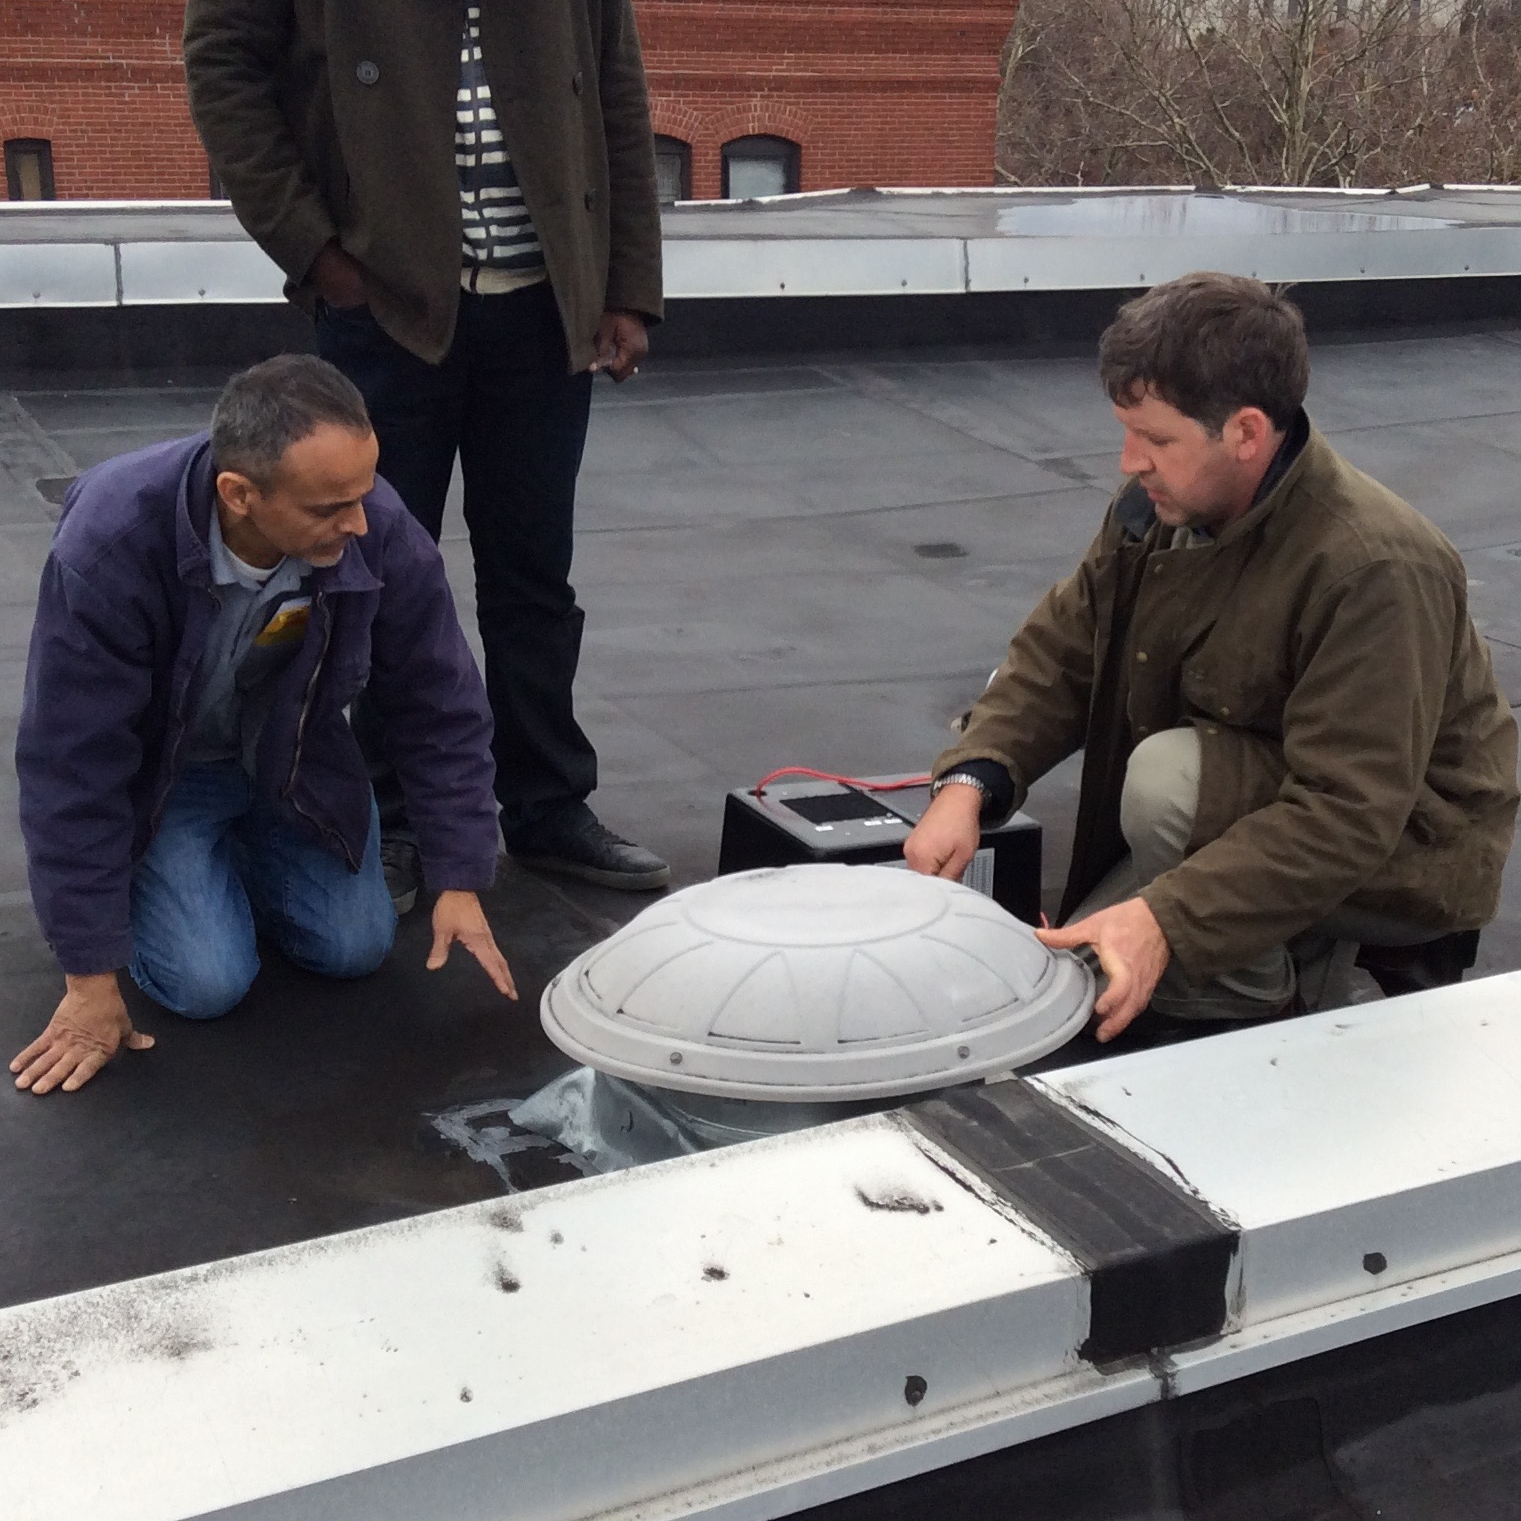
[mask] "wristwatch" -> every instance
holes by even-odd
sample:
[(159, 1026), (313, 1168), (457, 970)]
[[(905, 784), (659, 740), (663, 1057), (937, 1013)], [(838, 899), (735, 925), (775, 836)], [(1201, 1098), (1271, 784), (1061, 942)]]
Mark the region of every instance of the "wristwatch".
[(974, 787), (981, 795), (985, 804), (990, 796), (988, 786), (977, 777), (965, 771), (953, 771), (941, 777), (932, 784), (931, 791), (932, 800), (947, 786), (954, 784)]

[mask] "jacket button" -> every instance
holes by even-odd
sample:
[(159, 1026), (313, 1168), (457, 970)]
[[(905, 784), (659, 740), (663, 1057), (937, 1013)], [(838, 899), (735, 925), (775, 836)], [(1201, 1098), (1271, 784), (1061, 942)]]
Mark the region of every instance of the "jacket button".
[(584, 195), (584, 202), (585, 208), (589, 211), (593, 209), (595, 204), (595, 191), (588, 189)]
[(362, 86), (371, 86), (377, 83), (380, 77), (380, 69), (374, 61), (366, 59), (358, 63), (355, 70), (355, 77)]
[(572, 90), (575, 95), (579, 96), (583, 93), (584, 85), (583, 73), (578, 70), (574, 75), (571, 82)]
[(1136, 655), (1136, 661), (1141, 664), (1147, 663), (1149, 657), (1145, 651), (1139, 651)]

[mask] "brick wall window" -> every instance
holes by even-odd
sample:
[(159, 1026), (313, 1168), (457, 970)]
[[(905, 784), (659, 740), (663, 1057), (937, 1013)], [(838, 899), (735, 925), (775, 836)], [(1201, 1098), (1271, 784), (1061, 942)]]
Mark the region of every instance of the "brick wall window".
[(5, 141), (4, 154), (8, 197), (14, 201), (53, 200), (56, 196), (53, 171), (51, 142), (45, 139), (19, 138)]
[(800, 189), (801, 151), (797, 143), (779, 136), (757, 135), (731, 140), (723, 145), (722, 154), (723, 181), (722, 194), (724, 198), (741, 199), (795, 193)]
[(691, 145), (679, 138), (657, 134), (654, 141), (659, 200), (664, 206), (678, 201), (691, 199)]

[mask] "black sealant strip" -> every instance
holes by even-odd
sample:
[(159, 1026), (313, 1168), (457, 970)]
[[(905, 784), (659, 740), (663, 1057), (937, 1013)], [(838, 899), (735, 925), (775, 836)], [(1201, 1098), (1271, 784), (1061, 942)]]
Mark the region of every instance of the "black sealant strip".
[(1227, 1279), (1240, 1231), (1161, 1168), (1122, 1146), (1026, 1081), (1014, 1080), (957, 1090), (906, 1108), (905, 1115), (919, 1131), (982, 1179), (1077, 1260), (1090, 1280), (1090, 1327), (1080, 1355), (1096, 1363), (1105, 1363), (1220, 1334), (1227, 1316)]

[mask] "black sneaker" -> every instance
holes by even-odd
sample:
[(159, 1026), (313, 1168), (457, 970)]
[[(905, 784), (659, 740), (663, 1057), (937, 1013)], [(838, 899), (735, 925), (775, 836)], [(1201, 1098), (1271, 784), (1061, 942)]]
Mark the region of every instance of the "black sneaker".
[(400, 917), (410, 912), (416, 903), (421, 885), (421, 869), (418, 849), (410, 840), (396, 838), (382, 838), (380, 845), (380, 856), (386, 882), (396, 914)]
[(648, 891), (666, 887), (670, 880), (670, 866), (649, 850), (625, 840), (604, 826), (589, 808), (581, 804), (536, 827), (525, 842), (510, 847), (509, 852), (520, 864), (540, 870), (571, 876), (609, 888), (632, 891)]

